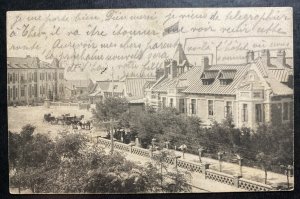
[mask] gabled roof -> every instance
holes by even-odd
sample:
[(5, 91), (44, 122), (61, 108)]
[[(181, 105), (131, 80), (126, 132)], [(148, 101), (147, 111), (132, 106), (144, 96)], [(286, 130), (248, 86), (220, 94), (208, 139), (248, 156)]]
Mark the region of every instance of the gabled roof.
[(183, 65), (186, 60), (187, 63), (187, 58), (185, 54), (181, 43), (179, 43), (174, 54), (173, 59), (174, 60), (176, 60), (178, 64), (179, 65)]
[[(37, 57), (32, 57), (29, 56), (25, 57), (7, 57), (7, 68), (16, 69), (34, 69), (41, 68), (48, 69), (53, 69), (57, 68), (57, 65), (54, 64), (54, 62), (50, 63), (43, 61), (39, 60), (39, 58)], [(59, 65), (58, 61), (56, 60), (58, 65)], [(58, 68), (62, 69), (61, 67)]]
[(154, 83), (155, 82), (155, 78), (136, 77), (135, 77), (128, 77), (125, 79), (126, 93), (129, 97), (144, 97), (144, 90), (145, 86), (149, 86), (147, 85), (152, 82)]
[(286, 82), (284, 83), (288, 82), (290, 74), (291, 76), (292, 74), (292, 72), (284, 69), (269, 69), (270, 72), (274, 75), (277, 80), (281, 82)]
[(234, 70), (230, 70), (226, 69), (227, 70), (221, 70), (219, 74), (218, 79), (234, 79), (236, 72), (236, 70), (232, 69)]
[(204, 70), (201, 76), (201, 79), (216, 79), (217, 76), (219, 72), (219, 70)]
[[(236, 71), (233, 80), (230, 84), (226, 85), (221, 85), (219, 81), (215, 81), (213, 82), (209, 85), (204, 85), (201, 79), (200, 78), (201, 70), (195, 71), (191, 71), (194, 75), (192, 76), (194, 77), (189, 79), (189, 86), (182, 92), (187, 93), (208, 94), (216, 94), (231, 95), (235, 95), (236, 91), (236, 89), (235, 88), (242, 78), (244, 73), (249, 69), (250, 65), (248, 64), (241, 64), (237, 65), (214, 65), (205, 70), (206, 73), (211, 74), (219, 74), (215, 71), (226, 71), (224, 70)], [(197, 68), (199, 67), (194, 67)]]
[(153, 90), (151, 91), (162, 92), (167, 92), (167, 91), (169, 88), (184, 87), (188, 86), (189, 82), (193, 77), (194, 79), (195, 74), (199, 74), (202, 69), (202, 67), (196, 67), (194, 66), (189, 70), (175, 78), (168, 77), (164, 77), (160, 82), (156, 84), (151, 88)]

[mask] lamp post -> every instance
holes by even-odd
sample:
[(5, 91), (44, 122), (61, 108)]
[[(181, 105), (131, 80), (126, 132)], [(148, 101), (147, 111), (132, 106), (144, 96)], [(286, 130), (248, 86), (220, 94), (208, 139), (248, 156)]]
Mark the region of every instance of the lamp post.
[(185, 144), (182, 145), (178, 148), (181, 149), (183, 154), (183, 158), (184, 160), (184, 155), (186, 151), (187, 147)]
[(152, 138), (151, 142), (152, 146), (152, 150), (154, 150), (154, 148), (156, 140), (155, 138)]
[(203, 150), (204, 152), (204, 148), (200, 146), (198, 149), (199, 157), (199, 162), (202, 163), (202, 159), (201, 161)]
[(218, 155), (219, 165), (219, 171), (222, 172), (222, 162), (223, 154), (224, 156), (225, 152), (218, 152), (217, 155)]
[(113, 154), (114, 150), (114, 145), (113, 130), (114, 124), (119, 122), (120, 121), (115, 121), (111, 118), (109, 122), (101, 122), (104, 124), (109, 124), (110, 126), (110, 132), (111, 146), (110, 153)]
[(166, 149), (169, 149), (169, 146), (170, 142), (168, 141), (165, 142), (166, 146)]
[(283, 166), (285, 165), (279, 165), (284, 169), (287, 179), (287, 186), (288, 190), (290, 186), (289, 185), (289, 178), (291, 175), (291, 171), (293, 170), (293, 166), (291, 165)]
[(182, 157), (179, 155), (177, 156), (175, 156), (175, 167), (177, 170), (177, 166), (178, 162), (177, 163), (178, 159), (178, 158)]
[(239, 171), (240, 169), (239, 173), (239, 176), (242, 177), (242, 161), (243, 159), (240, 155), (236, 154), (235, 157), (236, 155), (236, 161), (237, 159), (239, 166)]

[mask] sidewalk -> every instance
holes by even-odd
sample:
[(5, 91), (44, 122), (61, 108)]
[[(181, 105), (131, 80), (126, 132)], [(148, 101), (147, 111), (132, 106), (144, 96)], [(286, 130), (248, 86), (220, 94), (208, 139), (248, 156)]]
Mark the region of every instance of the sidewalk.
[[(192, 192), (196, 193), (215, 192), (244, 192), (247, 190), (236, 188), (236, 187), (217, 182), (209, 179), (205, 179), (204, 175), (201, 174), (196, 172), (191, 172), (191, 185), (196, 186), (192, 188)], [(127, 160), (129, 160), (141, 165), (151, 161), (151, 159), (134, 154), (132, 154), (122, 151), (117, 150), (117, 151), (125, 156)], [(167, 170), (171, 169), (170, 170), (174, 168), (174, 165), (169, 165)], [(104, 148), (107, 153), (111, 150), (109, 148)], [(179, 168), (178, 169), (182, 171), (186, 171), (185, 169)]]
[[(243, 166), (242, 168), (242, 172), (243, 178), (259, 182), (264, 183), (264, 175), (265, 175), (263, 170), (256, 168), (249, 167)], [(272, 172), (268, 172), (267, 175), (268, 175), (267, 179), (268, 183), (275, 184), (282, 183), (286, 183), (287, 179), (286, 175), (276, 173)], [(234, 163), (222, 162), (222, 172), (233, 175), (239, 173), (239, 165)], [(184, 156), (184, 160), (182, 157), (182, 152), (173, 150), (169, 150), (175, 152), (176, 155), (180, 155), (181, 157), (180, 159), (191, 162), (195, 163), (199, 163), (199, 156), (193, 154), (185, 153)], [(200, 159), (205, 163), (209, 163), (210, 165), (210, 169), (216, 170), (219, 171), (219, 161), (214, 159), (203, 157)], [(294, 177), (289, 177), (290, 185), (294, 185)]]

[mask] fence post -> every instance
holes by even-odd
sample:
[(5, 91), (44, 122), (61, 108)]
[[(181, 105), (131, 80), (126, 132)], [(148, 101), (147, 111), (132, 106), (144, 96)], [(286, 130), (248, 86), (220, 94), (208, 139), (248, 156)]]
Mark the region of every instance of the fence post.
[(206, 180), (206, 169), (209, 169), (209, 165), (211, 165), (207, 163), (203, 163), (202, 165), (201, 163), (201, 170), (205, 177)]
[(130, 153), (132, 153), (132, 147), (136, 144), (133, 143), (128, 144), (130, 145)]
[(234, 175), (233, 178), (234, 186), (238, 188), (239, 188), (239, 179), (243, 176), (239, 175)]

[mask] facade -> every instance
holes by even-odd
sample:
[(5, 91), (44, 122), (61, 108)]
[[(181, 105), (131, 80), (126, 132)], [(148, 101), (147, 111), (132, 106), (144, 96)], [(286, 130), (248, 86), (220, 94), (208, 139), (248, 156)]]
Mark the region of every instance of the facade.
[(173, 59), (165, 61), (164, 73), (157, 72), (158, 78), (157, 82), (146, 91), (146, 102), (156, 108), (171, 107), (178, 109), (182, 114), (199, 116), (204, 125), (209, 126), (215, 121), (220, 122), (228, 116), (232, 117), (236, 127), (249, 127), (255, 129), (258, 124), (267, 123), (285, 123), (293, 120), (293, 66), (291, 58), (285, 58), (285, 51), (281, 50), (277, 51), (277, 57), (270, 57), (270, 50), (265, 50), (255, 53), (252, 50), (247, 52), (246, 59), (244, 64), (221, 65), (210, 65), (208, 57), (202, 57), (200, 64), (191, 65), (188, 59), (188, 55), (185, 55), (181, 45), (179, 45)]
[(18, 57), (7, 57), (7, 99), (8, 105), (17, 104), (31, 104), (35, 102), (39, 102), (47, 98), (52, 100), (63, 99), (65, 94), (64, 81), (64, 68), (61, 67), (58, 60), (54, 59), (51, 64), (40, 60), (38, 59), (40, 58), (28, 56), (24, 58)]

